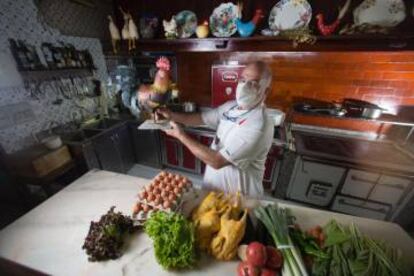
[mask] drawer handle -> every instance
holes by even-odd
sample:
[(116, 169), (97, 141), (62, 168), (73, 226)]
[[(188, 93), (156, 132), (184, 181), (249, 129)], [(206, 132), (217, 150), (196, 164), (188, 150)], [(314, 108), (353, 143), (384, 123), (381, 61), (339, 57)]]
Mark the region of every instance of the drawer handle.
[(352, 175), (351, 178), (352, 180), (362, 182), (372, 183), (374, 184), (377, 182), (375, 181), (374, 181), (358, 177), (359, 176)]
[(382, 213), (387, 214), (388, 210), (387, 210), (384, 208), (377, 209), (369, 207), (363, 207), (363, 205), (367, 202), (362, 202), (362, 204), (357, 204), (346, 202), (346, 200), (344, 199), (339, 199), (338, 203), (345, 205), (351, 206), (352, 207), (361, 208), (373, 211)]
[(216, 42), (215, 46), (216, 48), (217, 49), (226, 49), (228, 45), (228, 40), (221, 40), (220, 42)]
[(399, 189), (401, 190), (405, 190), (406, 187), (402, 184), (391, 184), (386, 183), (382, 184), (377, 184), (379, 185), (386, 186)]

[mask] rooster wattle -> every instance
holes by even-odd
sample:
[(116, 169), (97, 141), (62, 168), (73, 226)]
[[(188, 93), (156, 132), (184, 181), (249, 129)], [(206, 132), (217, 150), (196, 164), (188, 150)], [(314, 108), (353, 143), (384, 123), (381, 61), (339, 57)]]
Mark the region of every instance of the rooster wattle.
[(329, 25), (325, 25), (324, 20), (324, 15), (320, 13), (316, 15), (317, 25), (319, 31), (323, 36), (327, 36), (331, 34), (336, 30), (339, 25), (341, 20), (344, 16), (348, 10), (351, 2), (351, 0), (348, 0), (339, 12), (337, 19), (332, 23)]

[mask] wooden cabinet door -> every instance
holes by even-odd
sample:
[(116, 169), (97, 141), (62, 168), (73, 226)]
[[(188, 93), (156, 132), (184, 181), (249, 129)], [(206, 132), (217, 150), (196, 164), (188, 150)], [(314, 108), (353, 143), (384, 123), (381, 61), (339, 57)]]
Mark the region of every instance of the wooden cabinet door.
[[(198, 173), (198, 161), (197, 159), (186, 146), (182, 145), (181, 146), (181, 151), (182, 153), (181, 158), (182, 156), (181, 165), (183, 169), (189, 170), (195, 173)], [(198, 140), (198, 136), (194, 134), (188, 134), (190, 137), (196, 140)]]
[(162, 140), (164, 141), (164, 146), (163, 144), (164, 152), (164, 161), (165, 165), (170, 166), (178, 167), (180, 166), (179, 157), (179, 149), (180, 145), (179, 141), (173, 138), (166, 135), (164, 135)]

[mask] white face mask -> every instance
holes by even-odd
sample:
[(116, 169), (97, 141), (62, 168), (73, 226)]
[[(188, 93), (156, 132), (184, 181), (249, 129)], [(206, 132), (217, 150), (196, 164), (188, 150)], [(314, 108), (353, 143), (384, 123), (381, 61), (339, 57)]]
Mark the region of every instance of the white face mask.
[(236, 101), (239, 107), (241, 107), (245, 109), (247, 109), (251, 108), (257, 104), (258, 104), (261, 99), (261, 96), (259, 92), (259, 88), (254, 87), (251, 83), (243, 81), (238, 83), (236, 91)]

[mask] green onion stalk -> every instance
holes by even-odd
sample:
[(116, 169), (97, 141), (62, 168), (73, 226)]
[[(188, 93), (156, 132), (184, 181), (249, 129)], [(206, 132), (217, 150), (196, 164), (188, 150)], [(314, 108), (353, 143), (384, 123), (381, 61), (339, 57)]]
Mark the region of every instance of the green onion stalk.
[(263, 223), (270, 234), (276, 246), (282, 253), (284, 260), (282, 271), (283, 275), (290, 275), (295, 276), (308, 275), (306, 268), (299, 250), (297, 248), (292, 241), (289, 235), (287, 210), (285, 208), (281, 208), (277, 204), (269, 205), (265, 207), (257, 207), (254, 212), (257, 218)]

